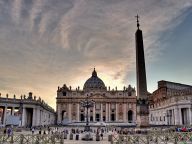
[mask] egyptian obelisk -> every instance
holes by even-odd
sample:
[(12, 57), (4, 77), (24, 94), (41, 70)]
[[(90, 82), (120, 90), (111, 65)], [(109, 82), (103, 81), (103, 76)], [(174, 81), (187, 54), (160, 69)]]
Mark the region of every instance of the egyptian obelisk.
[(149, 113), (148, 104), (147, 87), (146, 75), (145, 64), (145, 59), (144, 52), (143, 39), (142, 30), (140, 30), (139, 17), (138, 15), (136, 16), (137, 20), (137, 30), (135, 34), (136, 44), (136, 67), (137, 85), (137, 127), (147, 127), (149, 124)]

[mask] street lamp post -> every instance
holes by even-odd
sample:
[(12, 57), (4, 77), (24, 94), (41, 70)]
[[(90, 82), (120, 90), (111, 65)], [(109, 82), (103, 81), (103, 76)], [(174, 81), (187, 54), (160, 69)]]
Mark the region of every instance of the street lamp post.
[(93, 107), (94, 105), (94, 101), (93, 100), (89, 100), (88, 95), (85, 100), (86, 101), (81, 101), (81, 105), (85, 108), (86, 108), (86, 120), (85, 131), (88, 132), (90, 131), (89, 119), (87, 118), (89, 118), (88, 113), (89, 108)]

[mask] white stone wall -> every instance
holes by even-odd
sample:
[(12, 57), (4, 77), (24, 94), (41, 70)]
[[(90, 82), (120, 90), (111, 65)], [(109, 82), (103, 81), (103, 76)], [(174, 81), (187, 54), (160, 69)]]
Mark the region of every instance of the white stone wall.
[[(168, 99), (163, 102), (163, 104), (157, 104), (155, 107), (151, 108), (150, 106), (149, 111), (149, 123), (153, 125), (183, 125), (183, 121), (187, 121), (188, 122), (184, 125), (191, 125), (192, 123), (192, 96), (176, 96), (178, 97), (173, 97)], [(187, 118), (182, 118), (182, 109), (186, 109), (185, 116)], [(160, 118), (161, 116), (161, 120)], [(183, 120), (184, 119), (186, 120)]]

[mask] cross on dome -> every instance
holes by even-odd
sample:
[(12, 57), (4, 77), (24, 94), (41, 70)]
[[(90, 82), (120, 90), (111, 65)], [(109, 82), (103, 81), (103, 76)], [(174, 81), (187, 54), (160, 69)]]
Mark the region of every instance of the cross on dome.
[(94, 71), (92, 73), (92, 77), (97, 77), (97, 73), (94, 67)]

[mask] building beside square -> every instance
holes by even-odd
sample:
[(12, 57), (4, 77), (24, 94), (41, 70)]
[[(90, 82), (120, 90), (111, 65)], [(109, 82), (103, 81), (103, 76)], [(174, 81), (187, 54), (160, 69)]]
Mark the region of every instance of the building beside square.
[(158, 84), (158, 89), (153, 92), (150, 96), (149, 115), (149, 121), (151, 125), (192, 125), (192, 86), (183, 84), (166, 81), (159, 81)]

